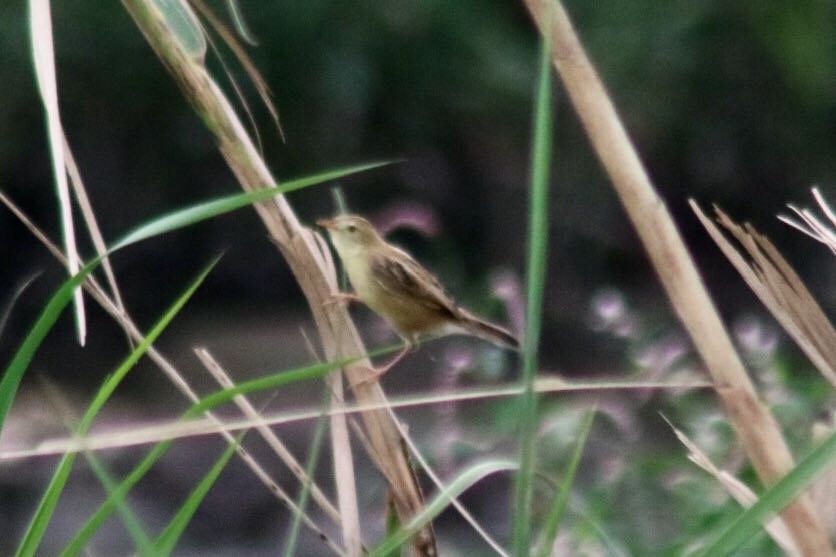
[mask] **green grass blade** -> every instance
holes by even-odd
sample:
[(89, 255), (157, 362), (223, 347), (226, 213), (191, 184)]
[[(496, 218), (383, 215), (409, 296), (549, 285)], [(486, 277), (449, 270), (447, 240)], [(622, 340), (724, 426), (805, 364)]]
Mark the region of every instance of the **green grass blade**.
[[(126, 502), (120, 501), (117, 507), (120, 516), (125, 527), (132, 539), (140, 555), (144, 557), (155, 557), (157, 554), (148, 535), (138, 519)], [(107, 493), (112, 493), (117, 487), (115, 482), (99, 459), (91, 452), (85, 452), (84, 455), (91, 468), (104, 487)]]
[(514, 470), (518, 467), (515, 463), (504, 461), (490, 461), (477, 464), (462, 473), (456, 478), (437, 495), (433, 499), (421, 512), (417, 514), (402, 528), (396, 533), (386, 539), (369, 553), (367, 557), (385, 557), (405, 543), (413, 536), (451, 504), (451, 500), (458, 497), (467, 489), (487, 476), (498, 472)]
[(191, 225), (279, 195), (288, 193), (360, 172), (390, 164), (389, 160), (363, 164), (324, 172), (311, 176), (285, 182), (281, 185), (257, 191), (231, 195), (198, 204), (169, 213), (141, 226), (129, 233), (116, 243), (112, 251), (148, 238)]
[[(240, 383), (233, 387), (212, 393), (194, 404), (183, 414), (182, 419), (193, 418), (213, 408), (232, 400), (235, 396), (279, 387), (298, 382), (322, 377), (336, 369), (362, 357), (358, 356), (332, 362), (320, 363)], [(61, 557), (73, 557), (81, 552), (98, 529), (111, 514), (117, 505), (167, 451), (171, 447), (172, 441), (163, 441), (154, 446), (151, 450), (108, 497), (67, 545), (61, 553)], [(397, 345), (383, 349), (389, 352), (399, 349)]]
[(202, 61), (205, 57), (207, 49), (206, 33), (192, 9), (188, 3), (165, 0), (153, 0), (157, 7), (164, 18), (167, 26), (178, 40), (180, 45), (193, 59)]
[(95, 417), (115, 390), (118, 385), (127, 374), (167, 327), (196, 291), (221, 258), (217, 257), (205, 267), (186, 289), (175, 301), (155, 324), (143, 340), (122, 363), (97, 393), (81, 421), (79, 435), (85, 434)]
[(0, 431), (2, 431), (5, 420), (11, 407), (24, 374), (37, 350), (73, 296), (75, 289), (100, 262), (102, 258), (96, 258), (84, 267), (75, 275), (66, 280), (51, 298), (28, 333), (22, 344), (6, 369), (0, 381)]
[(185, 413), (184, 418), (191, 418), (201, 414), (206, 411), (229, 401), (239, 394), (246, 394), (284, 386), (292, 383), (319, 378), (338, 368), (354, 362), (366, 356), (375, 356), (387, 354), (403, 348), (404, 343), (398, 343), (381, 348), (364, 355), (353, 356), (330, 362), (319, 363), (254, 379), (239, 383), (233, 387), (214, 392), (204, 397)]
[[(184, 227), (282, 193), (286, 193), (390, 163), (376, 162), (330, 171), (288, 182), (276, 188), (231, 196), (190, 207), (159, 218), (138, 228), (124, 237), (107, 251), (110, 254), (131, 244)], [(24, 374), (35, 353), (73, 296), (73, 292), (101, 261), (101, 256), (91, 261), (77, 274), (64, 282), (45, 307), (0, 379), (0, 432), (11, 407)], [(68, 476), (75, 457), (67, 454), (62, 460), (51, 481), (18, 551), (17, 555), (31, 555), (37, 547)], [(97, 395), (92, 404), (90, 410), (97, 408), (83, 419), (80, 427), (89, 426), (101, 406), (121, 379), (118, 375), (126, 373), (147, 348), (148, 344), (144, 343), (131, 354), (137, 356), (126, 368), (118, 370)]]
[(531, 505), (533, 494), (533, 486), (537, 405), (537, 396), (533, 388), (538, 364), (538, 353), (542, 316), (542, 306), (547, 260), (548, 212), (548, 185), (551, 156), (552, 117), (551, 112), (551, 79), (550, 50), (547, 40), (542, 45), (534, 122), (529, 217), (529, 240), (528, 244), (526, 328), (523, 349), (523, 379), (525, 389), (520, 401), (520, 468), (516, 478), (513, 511), (513, 529), (512, 536), (514, 551), (519, 557), (529, 557), (531, 542)]
[(189, 522), (208, 492), (220, 475), (237, 449), (248, 430), (244, 430), (236, 438), (235, 443), (230, 444), (208, 472), (201, 480), (178, 511), (175, 516), (156, 540), (155, 547), (158, 555), (167, 556), (172, 552)]
[(764, 522), (779, 512), (802, 492), (807, 489), (814, 480), (836, 463), (836, 433), (835, 432), (795, 466), (791, 472), (765, 492), (758, 501), (734, 520), (713, 544), (700, 555), (700, 557), (722, 557), (733, 554), (740, 545), (762, 530)]
[(595, 410), (591, 410), (586, 413), (580, 429), (572, 456), (564, 474), (560, 489), (554, 500), (543, 529), (543, 544), (538, 553), (539, 557), (548, 557), (552, 554), (552, 550), (563, 514), (565, 510), (574, 480), (595, 416)]
[(240, 383), (230, 388), (218, 391), (204, 397), (186, 412), (184, 418), (192, 418), (208, 410), (230, 401), (239, 394), (246, 394), (284, 386), (293, 383), (322, 377), (333, 370), (359, 358), (359, 357), (331, 362), (326, 362), (262, 377)]
[[(386, 536), (388, 538), (396, 534), (402, 525), (396, 511), (394, 503), (394, 499), (390, 495), (387, 505)], [(395, 547), (389, 552), (383, 555), (382, 557), (401, 557), (402, 552), (400, 547)]]
[(311, 446), (311, 450), (306, 467), (306, 481), (302, 484), (297, 506), (299, 511), (294, 514), (293, 521), (291, 525), (284, 553), (285, 557), (292, 557), (294, 553), (303, 515), (309, 498), (311, 480), (317, 464), (327, 422), (328, 418), (328, 410), (330, 406), (331, 394), (330, 390), (325, 388), (323, 398), (323, 412), (317, 421)]
[[(205, 268), (153, 327), (142, 343), (133, 350), (112, 375), (107, 378), (84, 414), (76, 431), (77, 435), (85, 435), (96, 416), (122, 380), (148, 348), (160, 335), (194, 293), (218, 261), (217, 258)], [(67, 480), (76, 454), (66, 454), (61, 460), (44, 494), (16, 553), (20, 557), (29, 557), (35, 554), (44, 534)], [(72, 293), (71, 287), (66, 296), (65, 306)]]
[(227, 7), (236, 30), (241, 38), (251, 46), (258, 46), (258, 42), (245, 19), (237, 0), (227, 0)]
[(60, 557), (73, 557), (81, 553), (87, 545), (92, 537), (127, 495), (130, 490), (151, 468), (155, 462), (165, 454), (172, 444), (172, 441), (166, 441), (155, 445), (152, 449), (117, 487), (109, 493), (107, 498), (104, 502), (60, 553)]

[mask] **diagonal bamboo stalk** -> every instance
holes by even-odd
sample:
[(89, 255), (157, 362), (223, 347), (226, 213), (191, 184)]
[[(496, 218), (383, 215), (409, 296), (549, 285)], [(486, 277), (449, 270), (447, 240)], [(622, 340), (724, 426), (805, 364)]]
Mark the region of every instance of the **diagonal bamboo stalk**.
[[(192, 59), (169, 29), (156, 3), (150, 0), (122, 0), (125, 6), (155, 52), (167, 67), (187, 98), (218, 142), (219, 150), (242, 186), (247, 191), (258, 190), (276, 183), (227, 100), (199, 60)], [(336, 289), (335, 276), (328, 276), (323, 258), (330, 256), (321, 252), (311, 232), (302, 226), (285, 198), (279, 195), (274, 201), (256, 204), (256, 209), (274, 242), (283, 254), (307, 299), (328, 359), (364, 354), (366, 350), (346, 310), (338, 305), (324, 303)], [(423, 508), (423, 497), (414, 476), (397, 430), (388, 413), (380, 410), (363, 413), (363, 421), (374, 452), (372, 457), (390, 483), (398, 516), (405, 523)], [(386, 397), (376, 381), (369, 361), (364, 359), (344, 367), (344, 372), (353, 389), (355, 398), (361, 403), (384, 402)], [(428, 526), (411, 540), (418, 554), (433, 557), (437, 554), (433, 530)]]
[[(656, 192), (598, 75), (587, 56), (561, 3), (554, 0), (523, 0), (540, 31), (551, 38), (553, 62), (599, 159), (609, 176), (645, 248), (674, 308), (689, 334), (712, 377), (725, 410), (761, 480), (767, 485), (772, 485), (793, 467), (793, 459), (776, 421), (760, 401), (697, 270), (663, 201)], [(782, 515), (802, 555), (806, 557), (831, 557), (833, 553), (825, 531), (805, 496), (785, 508)]]

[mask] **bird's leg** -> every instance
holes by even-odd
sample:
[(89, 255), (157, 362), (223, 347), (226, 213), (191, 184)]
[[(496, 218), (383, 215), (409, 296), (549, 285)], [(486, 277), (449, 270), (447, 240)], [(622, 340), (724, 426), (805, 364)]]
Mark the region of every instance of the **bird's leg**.
[(328, 299), (323, 302), (323, 305), (330, 305), (347, 303), (354, 302), (361, 302), (360, 298), (355, 293), (339, 292), (330, 295)]
[(381, 377), (404, 358), (409, 353), (417, 349), (418, 343), (414, 338), (403, 338), (406, 344), (402, 350), (388, 362), (385, 365), (371, 368), (372, 374), (368, 377), (359, 382), (353, 384), (352, 387), (378, 381)]
[(387, 363), (385, 365), (375, 368), (376, 379), (380, 377), (387, 372), (393, 367), (409, 353), (414, 349), (413, 345), (407, 344), (400, 352)]

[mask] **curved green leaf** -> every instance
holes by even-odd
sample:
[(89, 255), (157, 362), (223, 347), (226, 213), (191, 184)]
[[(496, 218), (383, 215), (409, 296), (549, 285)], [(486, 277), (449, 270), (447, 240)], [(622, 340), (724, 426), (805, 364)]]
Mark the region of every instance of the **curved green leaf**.
[(384, 557), (405, 543), (428, 523), (450, 505), (451, 501), (473, 485), (487, 476), (499, 472), (514, 470), (518, 468), (517, 464), (509, 461), (489, 461), (475, 465), (463, 472), (456, 478), (427, 505), (394, 535), (388, 537), (379, 545), (371, 551), (367, 557)]
[(794, 467), (792, 471), (776, 484), (767, 490), (758, 500), (727, 527), (710, 547), (701, 553), (699, 557), (724, 557), (733, 553), (742, 544), (760, 531), (764, 522), (779, 512), (808, 487), (820, 475), (836, 463), (836, 433), (835, 432)]
[[(215, 258), (198, 276), (163, 315), (145, 338), (104, 382), (86, 411), (76, 430), (76, 435), (85, 435), (94, 419), (119, 384), (140, 358), (165, 329), (194, 293), (219, 260)], [(35, 555), (67, 480), (77, 453), (70, 453), (63, 456), (42, 498), (16, 553), (18, 557), (30, 557)], [(65, 306), (73, 290), (70, 287)]]

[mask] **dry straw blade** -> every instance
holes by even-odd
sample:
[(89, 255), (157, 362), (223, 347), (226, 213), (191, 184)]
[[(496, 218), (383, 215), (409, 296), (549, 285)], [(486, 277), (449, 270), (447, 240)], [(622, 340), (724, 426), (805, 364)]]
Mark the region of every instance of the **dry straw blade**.
[[(666, 419), (679, 440), (688, 450), (688, 459), (714, 477), (729, 495), (745, 508), (751, 507), (757, 500), (757, 495), (745, 484), (731, 474), (717, 467), (695, 442), (690, 439), (685, 433), (675, 427)], [(781, 547), (788, 557), (796, 557), (800, 555), (783, 521), (779, 517), (775, 517), (764, 524), (765, 529), (776, 543)]]
[(742, 226), (736, 223), (718, 207), (714, 207), (717, 222), (728, 231), (749, 257), (745, 257), (725, 237), (714, 223), (703, 212), (692, 199), (690, 205), (715, 242), (753, 291), (829, 382), (836, 388), (836, 331), (801, 279), (769, 240), (748, 223)]
[[(64, 137), (59, 110), (52, 30), (52, 20), (49, 0), (29, 0), (30, 31), (38, 88), (45, 108), (49, 143), (52, 159), (53, 172), (58, 193), (65, 252), (69, 263), (70, 275), (76, 275), (82, 266), (76, 245), (76, 236), (65, 160)], [(74, 296), (76, 324), (79, 343), (83, 346), (86, 340), (86, 321), (81, 288), (75, 288)]]
[(811, 211), (807, 209), (801, 209), (791, 204), (787, 206), (800, 218), (802, 222), (798, 222), (790, 217), (783, 215), (778, 215), (780, 220), (793, 227), (815, 240), (824, 244), (836, 255), (836, 212), (834, 212), (818, 189), (814, 187), (812, 193), (820, 208), (830, 223), (830, 225), (823, 222)]

